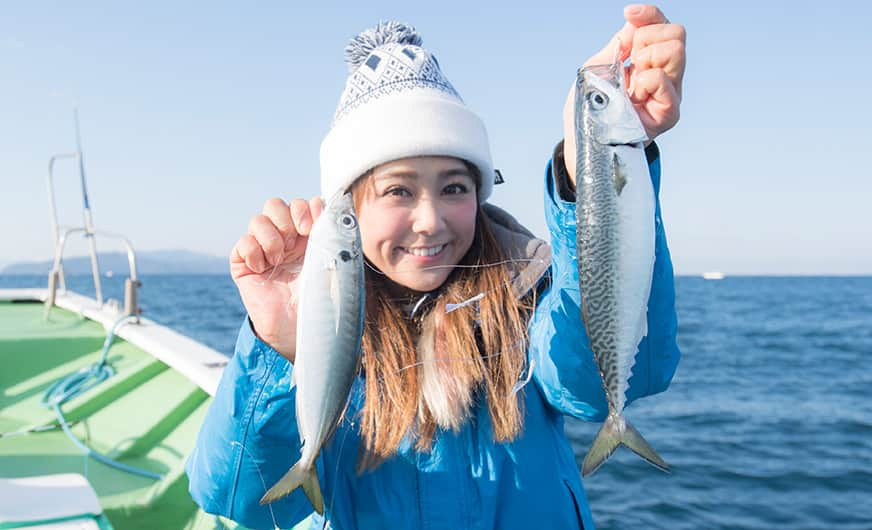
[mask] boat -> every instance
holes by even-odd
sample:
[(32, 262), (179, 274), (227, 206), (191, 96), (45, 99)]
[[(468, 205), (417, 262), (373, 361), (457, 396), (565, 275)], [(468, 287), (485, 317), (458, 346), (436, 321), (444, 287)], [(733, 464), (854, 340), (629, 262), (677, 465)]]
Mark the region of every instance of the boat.
[(721, 280), (725, 278), (725, 273), (718, 271), (710, 271), (708, 272), (704, 272), (701, 276), (706, 280)]
[[(204, 512), (190, 499), (184, 466), (229, 356), (142, 316), (137, 297), (142, 284), (137, 275), (135, 250), (129, 240), (121, 235), (95, 230), (92, 220), (80, 146), (75, 153), (50, 157), (48, 183), (55, 251), (54, 262), (44, 288), (0, 288), (0, 464), (0, 528), (125, 530), (245, 528), (233, 522)], [(83, 226), (58, 226), (53, 184), (55, 163), (65, 158), (78, 162), (84, 201)], [(129, 266), (123, 301), (103, 300), (95, 239), (117, 240), (126, 248)], [(67, 289), (63, 268), (64, 245), (71, 235), (81, 233), (88, 237), (95, 293), (77, 293)]]

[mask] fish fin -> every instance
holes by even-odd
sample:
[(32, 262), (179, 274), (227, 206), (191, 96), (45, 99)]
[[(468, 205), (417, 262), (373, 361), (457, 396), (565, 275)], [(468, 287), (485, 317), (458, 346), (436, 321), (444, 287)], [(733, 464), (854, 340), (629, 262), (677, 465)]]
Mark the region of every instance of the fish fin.
[(312, 470), (306, 477), (302, 484), (303, 489), (306, 496), (312, 505), (315, 511), (320, 515), (324, 515), (324, 507), (323, 498), (316, 468), (314, 465)]
[(617, 195), (620, 196), (627, 182), (626, 172), (626, 165), (622, 160), (617, 153), (613, 153), (613, 169), (614, 183)]
[(623, 445), (627, 447), (648, 462), (662, 471), (666, 472), (670, 472), (669, 466), (657, 453), (634, 427), (630, 423), (625, 421), (625, 429), (621, 440)]
[(668, 464), (663, 460), (634, 427), (621, 416), (616, 414), (610, 414), (597, 434), (591, 447), (584, 460), (582, 470), (582, 476), (585, 477), (595, 472), (614, 452), (619, 445), (624, 445), (648, 462), (664, 472), (670, 472)]
[(317, 473), (317, 469), (314, 465), (308, 470), (303, 469), (298, 461), (277, 483), (270, 488), (260, 501), (260, 505), (271, 503), (288, 495), (301, 486), (306, 496), (309, 500), (315, 510), (320, 514), (324, 514), (323, 498)]
[(329, 295), (333, 306), (335, 318), (335, 332), (338, 336), (340, 322), (342, 317), (341, 310), (342, 305), (340, 291), (339, 287), (337, 263), (334, 258), (328, 267), (329, 273)]

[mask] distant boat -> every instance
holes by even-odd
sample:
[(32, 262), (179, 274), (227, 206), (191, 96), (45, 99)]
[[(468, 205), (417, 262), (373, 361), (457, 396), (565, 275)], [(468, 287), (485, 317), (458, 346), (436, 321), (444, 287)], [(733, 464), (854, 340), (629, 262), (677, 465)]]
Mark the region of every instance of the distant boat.
[(702, 277), (707, 280), (721, 280), (725, 278), (725, 274), (723, 272), (715, 271), (711, 271), (702, 273)]

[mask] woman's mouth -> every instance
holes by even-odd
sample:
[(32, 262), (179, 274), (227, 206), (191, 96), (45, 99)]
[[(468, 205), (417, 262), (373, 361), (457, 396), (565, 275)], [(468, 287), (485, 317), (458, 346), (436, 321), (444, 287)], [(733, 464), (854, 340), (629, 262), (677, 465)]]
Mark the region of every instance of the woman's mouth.
[(443, 244), (429, 247), (400, 247), (403, 251), (414, 256), (419, 257), (433, 257), (438, 255), (445, 249), (447, 245)]

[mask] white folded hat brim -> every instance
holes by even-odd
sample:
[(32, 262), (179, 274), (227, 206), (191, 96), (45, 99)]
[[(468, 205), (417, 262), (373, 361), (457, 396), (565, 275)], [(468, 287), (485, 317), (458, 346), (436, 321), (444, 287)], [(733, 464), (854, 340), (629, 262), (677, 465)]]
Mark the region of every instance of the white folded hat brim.
[(482, 203), (490, 196), (493, 187), (494, 173), (490, 155), (487, 133), (482, 120), (459, 100), (436, 89), (420, 88), (404, 93), (394, 93), (387, 97), (374, 98), (354, 109), (337, 121), (322, 143), (320, 151), (322, 197), (331, 197), (338, 191), (347, 189), (356, 179), (371, 169), (386, 162), (416, 156), (452, 156), (468, 161), (480, 170), (482, 179), (478, 199)]

